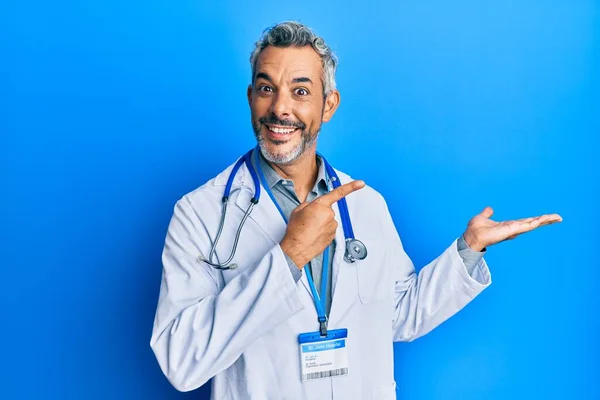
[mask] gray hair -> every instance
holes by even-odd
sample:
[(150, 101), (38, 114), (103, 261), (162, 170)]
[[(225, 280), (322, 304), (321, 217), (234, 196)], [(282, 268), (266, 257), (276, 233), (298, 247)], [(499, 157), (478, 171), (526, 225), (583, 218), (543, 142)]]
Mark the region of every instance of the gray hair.
[(255, 47), (250, 56), (250, 61), (252, 68), (252, 81), (253, 85), (256, 72), (256, 62), (261, 52), (269, 45), (276, 47), (302, 47), (310, 45), (313, 49), (320, 56), (322, 64), (322, 72), (323, 90), (325, 97), (336, 88), (335, 77), (337, 62), (337, 58), (322, 37), (317, 36), (313, 30), (304, 25), (294, 21), (287, 21), (275, 25), (265, 30), (260, 39), (256, 42)]

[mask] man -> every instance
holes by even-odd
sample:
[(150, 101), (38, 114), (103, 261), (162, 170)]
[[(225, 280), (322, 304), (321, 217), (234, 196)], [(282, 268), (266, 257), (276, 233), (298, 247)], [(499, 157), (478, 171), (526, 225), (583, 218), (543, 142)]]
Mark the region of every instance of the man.
[[(331, 191), (332, 177), (325, 160), (316, 154), (316, 144), (322, 123), (331, 120), (341, 100), (335, 85), (336, 58), (323, 40), (302, 24), (286, 21), (264, 32), (251, 56), (252, 78), (247, 94), (258, 146), (234, 175), (232, 166), (210, 181), (182, 198), (176, 205), (163, 252), (164, 271), (151, 344), (164, 374), (179, 391), (194, 390), (212, 378), (213, 399), (395, 399), (392, 342), (414, 340), (433, 329), (459, 310), (491, 283), (488, 267), (482, 257), (486, 247), (546, 224), (562, 221), (556, 214), (499, 223), (490, 220), (493, 211), (488, 207), (468, 222), (466, 231), (439, 256), (417, 274), (403, 248), (383, 198), (374, 189), (339, 172), (342, 185)], [(355, 245), (356, 260), (345, 261), (347, 231), (340, 201), (345, 198), (354, 235), (366, 246)], [(262, 182), (262, 195), (238, 233), (255, 191), (254, 170)], [(224, 224), (221, 201), (226, 188), (232, 186)]]

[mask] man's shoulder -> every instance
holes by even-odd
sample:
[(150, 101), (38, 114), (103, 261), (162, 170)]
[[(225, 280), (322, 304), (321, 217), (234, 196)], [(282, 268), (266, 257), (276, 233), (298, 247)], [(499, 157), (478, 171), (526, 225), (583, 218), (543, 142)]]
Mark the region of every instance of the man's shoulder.
[[(237, 160), (234, 160), (233, 162), (215, 176), (209, 180), (182, 196), (178, 201), (186, 201), (191, 204), (203, 202), (214, 199), (219, 199), (219, 203), (220, 205), (220, 200), (223, 196), (224, 190), (230, 175)], [(242, 166), (234, 178), (232, 188), (243, 184), (245, 173), (243, 173), (245, 166)]]
[[(351, 196), (352, 200), (365, 205), (365, 206), (384, 205), (385, 203), (384, 197), (374, 188), (365, 181), (365, 187), (355, 192)], [(357, 179), (339, 170), (335, 169), (336, 172), (340, 180), (341, 184), (349, 183)]]

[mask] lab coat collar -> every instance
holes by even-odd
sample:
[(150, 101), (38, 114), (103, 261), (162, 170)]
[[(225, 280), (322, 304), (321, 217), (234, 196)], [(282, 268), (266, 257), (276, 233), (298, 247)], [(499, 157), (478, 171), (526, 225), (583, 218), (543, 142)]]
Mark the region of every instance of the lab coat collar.
[[(226, 186), (227, 182), (235, 164), (239, 159), (238, 157), (235, 162), (230, 165), (223, 171), (217, 175), (213, 181), (213, 186)], [(251, 179), (249, 172), (246, 169), (244, 163), (236, 175), (233, 181), (233, 187), (239, 186), (243, 185), (246, 180), (246, 176)], [(250, 185), (252, 184), (250, 181)]]

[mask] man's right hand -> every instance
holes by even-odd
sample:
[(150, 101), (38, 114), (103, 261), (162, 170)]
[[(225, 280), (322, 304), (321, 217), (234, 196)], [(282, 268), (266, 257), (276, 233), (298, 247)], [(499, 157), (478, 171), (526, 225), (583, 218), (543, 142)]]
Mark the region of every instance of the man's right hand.
[(335, 213), (332, 209), (332, 205), (352, 192), (362, 189), (366, 184), (362, 181), (358, 180), (347, 183), (316, 199), (309, 203), (304, 202), (292, 211), (285, 235), (280, 244), (282, 249), (300, 270), (312, 259), (323, 252), (331, 243), (334, 239), (338, 224), (335, 220)]

